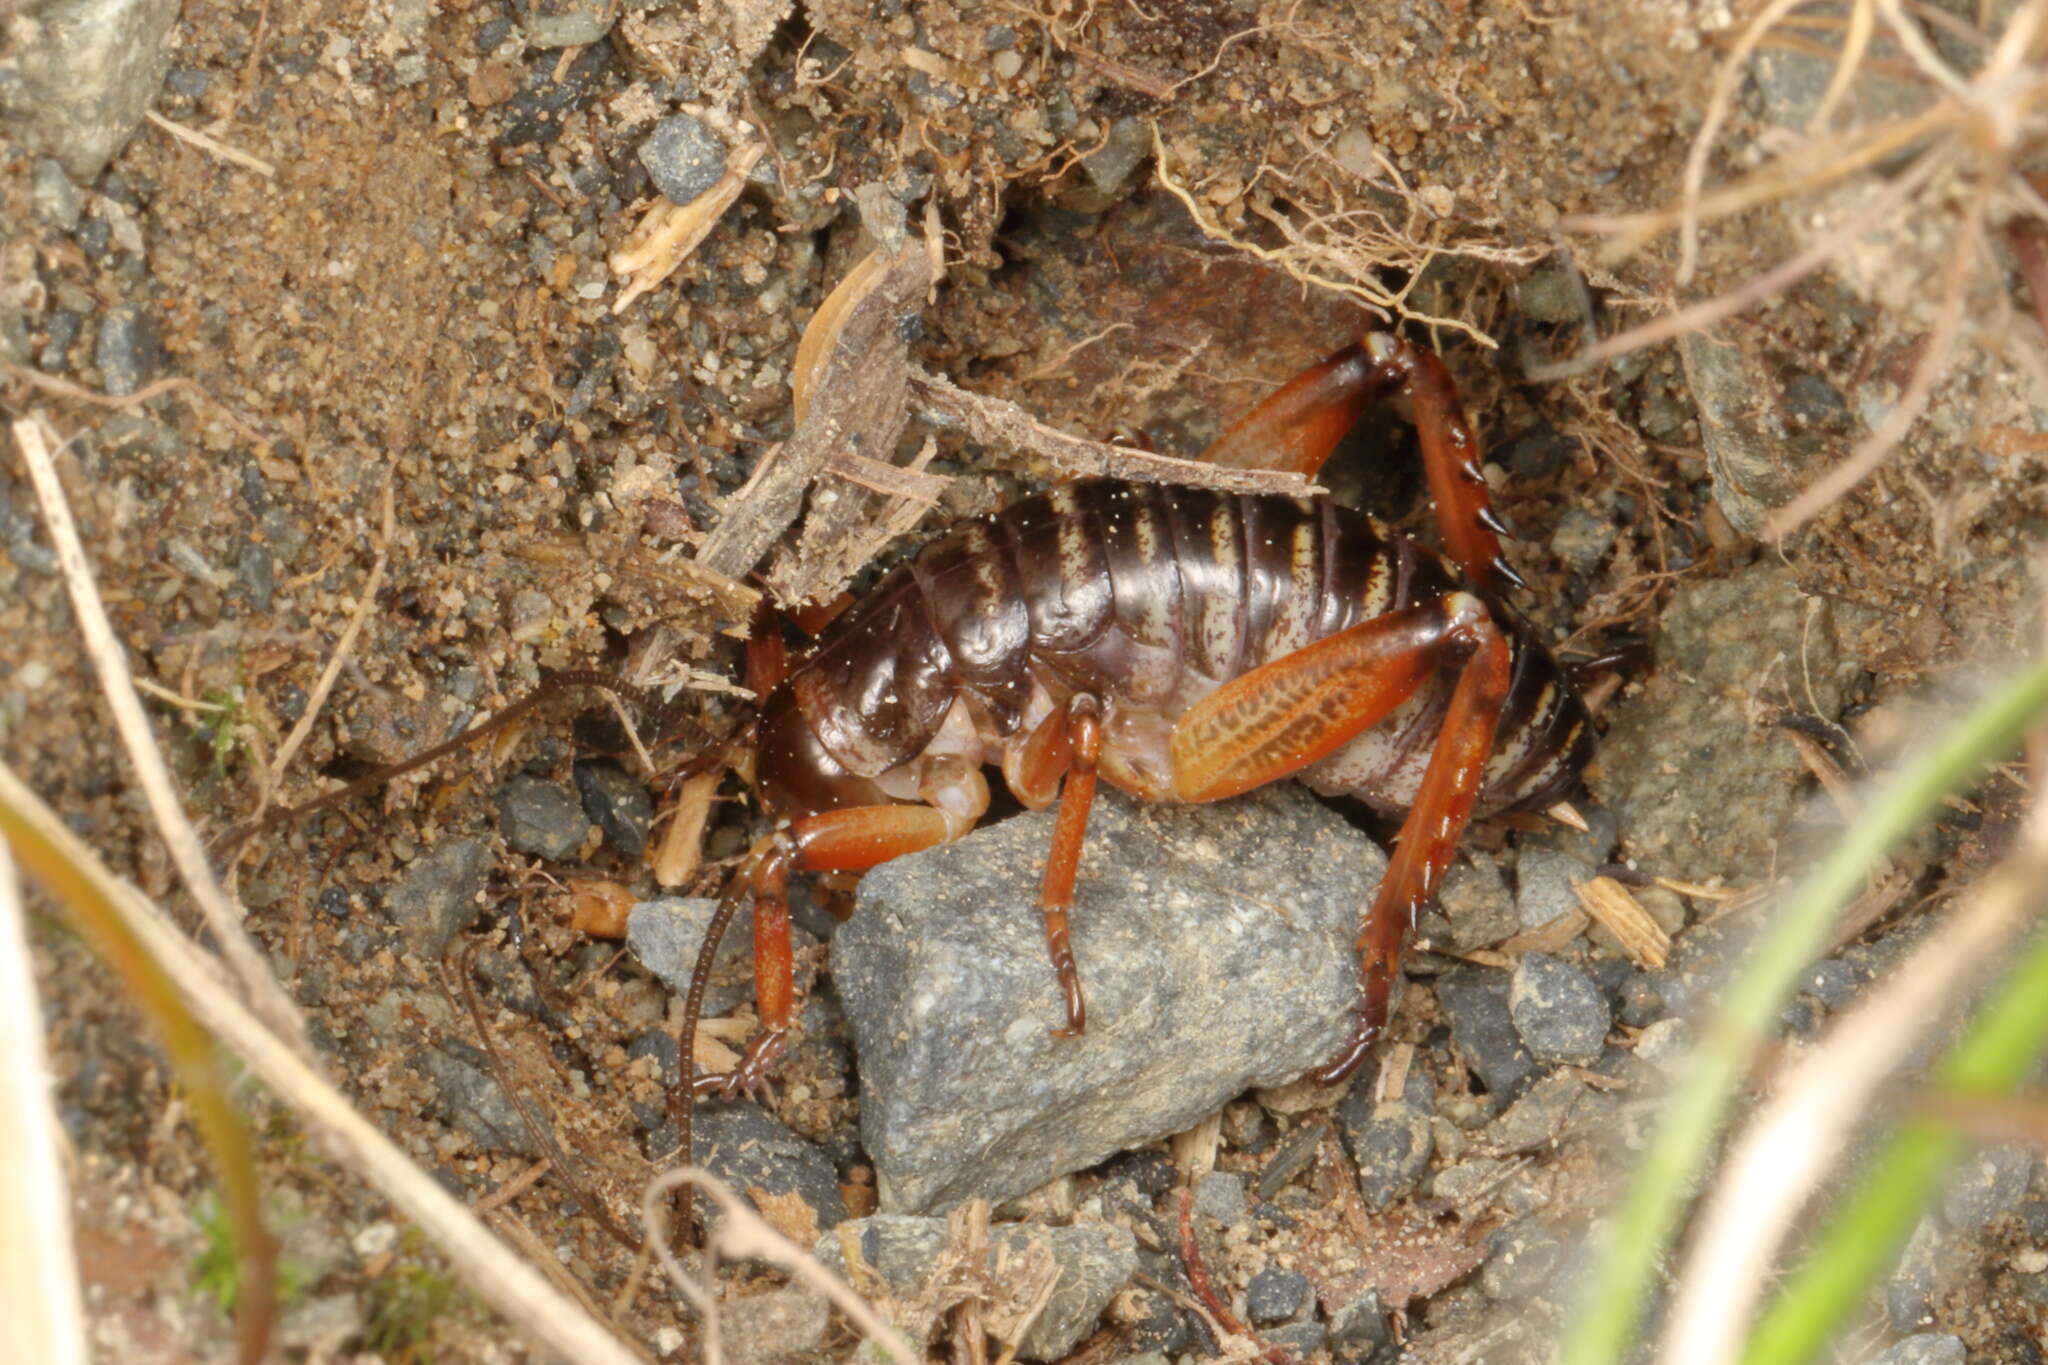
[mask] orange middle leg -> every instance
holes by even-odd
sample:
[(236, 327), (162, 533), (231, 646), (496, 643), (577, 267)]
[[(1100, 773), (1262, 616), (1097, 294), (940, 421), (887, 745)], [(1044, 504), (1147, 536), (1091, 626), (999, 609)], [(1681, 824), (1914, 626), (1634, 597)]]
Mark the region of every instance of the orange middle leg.
[(1206, 461), (1234, 467), (1288, 470), (1313, 478), (1351, 427), (1372, 404), (1397, 391), (1409, 400), (1445, 550), (1475, 587), (1488, 590), (1523, 583), (1502, 557), (1499, 538), (1506, 528), (1492, 510), (1475, 439), (1458, 400), (1455, 385), (1439, 357), (1390, 333), (1374, 332), (1359, 344), (1340, 350), (1287, 383), (1226, 430), (1201, 456)]

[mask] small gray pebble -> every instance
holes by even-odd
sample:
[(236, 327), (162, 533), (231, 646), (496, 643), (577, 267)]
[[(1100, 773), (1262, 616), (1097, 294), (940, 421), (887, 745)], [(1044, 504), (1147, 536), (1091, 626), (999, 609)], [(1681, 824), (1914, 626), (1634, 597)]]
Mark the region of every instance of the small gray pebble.
[(847, 1209), (836, 1171), (821, 1150), (751, 1103), (705, 1108), (695, 1116), (696, 1161), (739, 1191), (757, 1191), (770, 1196), (798, 1196), (813, 1214), (821, 1231), (828, 1231), (847, 1218)]
[(1391, 1338), (1386, 1309), (1377, 1291), (1367, 1290), (1356, 1298), (1342, 1304), (1330, 1313), (1327, 1343), (1340, 1361), (1363, 1360), (1371, 1356), (1377, 1348), (1389, 1344)]
[(1466, 966), (1444, 974), (1434, 983), (1439, 1003), (1450, 1019), (1453, 1040), (1465, 1063), (1493, 1096), (1496, 1106), (1509, 1103), (1535, 1073), (1535, 1062), (1517, 1034), (1508, 1005), (1508, 982), (1501, 973)]
[(1434, 1135), (1428, 1114), (1397, 1103), (1377, 1106), (1368, 1115), (1339, 1108), (1338, 1116), (1343, 1135), (1359, 1171), (1361, 1190), (1367, 1206), (1377, 1213), (1411, 1192), (1429, 1164), (1434, 1150)]
[(1839, 958), (1830, 958), (1814, 965), (1801, 981), (1801, 990), (1813, 996), (1828, 1009), (1838, 1010), (1855, 1000), (1866, 978), (1858, 966)]
[(1245, 1183), (1241, 1175), (1229, 1172), (1211, 1172), (1197, 1181), (1194, 1191), (1194, 1210), (1227, 1227), (1235, 1225), (1244, 1220), (1248, 1211)]
[(1501, 1303), (1524, 1303), (1554, 1291), (1560, 1270), (1566, 1262), (1567, 1249), (1564, 1243), (1546, 1230), (1524, 1227), (1509, 1231), (1481, 1272), (1480, 1286), (1488, 1296)]
[(640, 147), (639, 158), (657, 187), (673, 204), (689, 204), (711, 188), (723, 175), (729, 151), (723, 139), (700, 120), (682, 113), (663, 119)]
[(506, 781), (497, 792), (500, 833), (514, 850), (550, 860), (560, 860), (579, 850), (591, 827), (574, 792), (561, 785), (523, 774)]
[(1965, 1233), (1980, 1231), (1994, 1219), (2015, 1209), (2025, 1195), (2037, 1163), (2035, 1148), (2023, 1143), (2001, 1143), (1983, 1148), (1958, 1168), (1942, 1201), (1943, 1220), (1952, 1228)]
[(35, 162), (31, 173), (30, 190), (31, 209), (37, 220), (47, 226), (68, 232), (77, 226), (82, 210), (82, 202), (78, 190), (57, 160), (39, 157)]
[(1323, 1324), (1312, 1319), (1288, 1323), (1265, 1329), (1260, 1334), (1270, 1346), (1297, 1360), (1308, 1360), (1322, 1350), (1326, 1343), (1327, 1331)]
[(482, 1152), (537, 1155), (533, 1134), (527, 1125), (527, 1114), (546, 1132), (546, 1118), (529, 1106), (524, 1116), (488, 1069), (488, 1058), (465, 1045), (449, 1042), (425, 1052), (420, 1058), (421, 1068), (432, 1080), (436, 1088), (435, 1112), (446, 1123), (468, 1134)]
[(103, 387), (109, 395), (124, 396), (135, 393), (154, 377), (160, 359), (154, 320), (134, 305), (121, 305), (109, 311), (101, 323), (95, 344), (94, 361), (101, 371)]
[(1527, 929), (1538, 928), (1580, 907), (1575, 886), (1592, 878), (1591, 869), (1577, 858), (1553, 848), (1533, 847), (1523, 849), (1516, 865), (1516, 907), (1521, 926)]
[(1583, 574), (1590, 573), (1597, 569), (1616, 540), (1616, 529), (1608, 519), (1596, 516), (1580, 507), (1571, 507), (1559, 518), (1549, 541), (1550, 550), (1573, 571)]
[(1296, 1316), (1307, 1301), (1311, 1286), (1306, 1276), (1297, 1271), (1278, 1266), (1268, 1266), (1252, 1276), (1246, 1287), (1245, 1304), (1246, 1312), (1253, 1323), (1261, 1326), (1284, 1322)]
[(645, 850), (653, 815), (653, 806), (645, 785), (617, 764), (603, 761), (577, 763), (573, 775), (585, 813), (603, 832), (608, 843), (628, 857), (637, 859)]
[(1966, 1349), (1961, 1339), (1953, 1335), (1936, 1333), (1923, 1333), (1903, 1338), (1874, 1359), (1871, 1365), (1966, 1365)]
[(478, 900), (492, 861), (491, 848), (482, 840), (466, 839), (443, 843), (413, 862), (387, 894), (383, 909), (419, 956), (438, 959), (448, 943), (474, 920), (479, 912)]
[(1525, 955), (1513, 974), (1508, 1003), (1516, 1031), (1534, 1056), (1544, 1061), (1589, 1063), (1599, 1058), (1611, 1020), (1607, 1002), (1589, 976), (1580, 967), (1545, 954), (1532, 953)]
[(786, 1361), (810, 1358), (822, 1342), (830, 1322), (830, 1304), (823, 1294), (805, 1285), (791, 1284), (762, 1293), (727, 1300), (720, 1306), (720, 1321), (725, 1347), (733, 1359), (748, 1361)]

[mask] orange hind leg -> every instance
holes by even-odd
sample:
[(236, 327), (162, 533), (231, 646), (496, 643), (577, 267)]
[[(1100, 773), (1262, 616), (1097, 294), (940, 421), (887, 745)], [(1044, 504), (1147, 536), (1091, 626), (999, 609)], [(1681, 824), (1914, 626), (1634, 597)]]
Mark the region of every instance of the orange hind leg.
[(1499, 536), (1506, 529), (1490, 506), (1489, 491), (1479, 465), (1477, 444), (1441, 358), (1390, 333), (1376, 332), (1330, 356), (1281, 387), (1227, 429), (1201, 456), (1206, 461), (1232, 467), (1287, 470), (1313, 478), (1354, 423), (1373, 405), (1396, 393), (1407, 399), (1420, 440), (1427, 481), (1437, 514), (1445, 550), (1475, 587), (1495, 591), (1503, 584), (1523, 585), (1502, 557)]

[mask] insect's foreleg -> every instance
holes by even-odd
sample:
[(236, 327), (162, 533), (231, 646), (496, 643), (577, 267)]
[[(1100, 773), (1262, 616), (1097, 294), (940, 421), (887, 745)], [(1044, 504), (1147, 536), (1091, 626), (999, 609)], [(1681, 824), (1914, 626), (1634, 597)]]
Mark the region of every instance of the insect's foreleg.
[(1355, 1071), (1388, 1019), (1402, 950), (1422, 907), (1432, 898), (1453, 856), (1481, 788), (1510, 681), (1510, 658), (1506, 639), (1483, 611), (1476, 619), (1458, 623), (1446, 634), (1445, 648), (1468, 653), (1417, 794), (1400, 831), (1394, 853), (1358, 939), (1361, 996), (1350, 1035), (1334, 1058), (1313, 1074), (1317, 1082), (1331, 1085)]
[(787, 883), (792, 872), (855, 872), (965, 836), (986, 810), (989, 790), (978, 768), (955, 756), (929, 760), (921, 791), (928, 805), (893, 804), (852, 807), (801, 817), (756, 845), (748, 866), (754, 904), (755, 990), (762, 1031), (750, 1042), (741, 1064), (729, 1074), (699, 1077), (693, 1084), (698, 1093), (718, 1092), (727, 1096), (758, 1088), (786, 1049), (795, 1018), (795, 991)]

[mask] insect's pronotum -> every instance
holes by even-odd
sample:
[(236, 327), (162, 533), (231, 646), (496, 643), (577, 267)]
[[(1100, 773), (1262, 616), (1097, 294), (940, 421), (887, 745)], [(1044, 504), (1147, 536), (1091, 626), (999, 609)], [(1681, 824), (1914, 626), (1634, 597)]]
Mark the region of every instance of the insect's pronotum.
[(1315, 473), (1369, 405), (1398, 393), (1409, 401), (1445, 548), (1437, 554), (1334, 502), (1097, 479), (1071, 483), (950, 529), (885, 578), (790, 671), (768, 650), (754, 657), (760, 713), (731, 751), (777, 825), (748, 854), (712, 932), (751, 894), (760, 1030), (731, 1074), (693, 1078), (692, 1091), (732, 1093), (757, 1087), (786, 1048), (795, 1008), (787, 890), (793, 871), (853, 872), (966, 835), (989, 805), (984, 764), (999, 764), (1006, 783), (1027, 808), (1059, 804), (1040, 896), (1051, 963), (1065, 1000), (1062, 1034), (1086, 1028), (1082, 974), (1069, 944), (1068, 912), (1097, 779), (1147, 800), (1218, 800), (1288, 776), (1406, 813), (1391, 863), (1358, 933), (1360, 996), (1348, 1038), (1316, 1075), (1336, 1081), (1358, 1067), (1387, 1019), (1403, 944), (1473, 815), (1544, 806), (1561, 799), (1589, 758), (1594, 736), (1570, 674), (1499, 593), (1519, 580), (1505, 563), (1471, 433), (1440, 359), (1388, 333), (1373, 333), (1289, 382), (1221, 436), (1204, 457), (1220, 464)]

